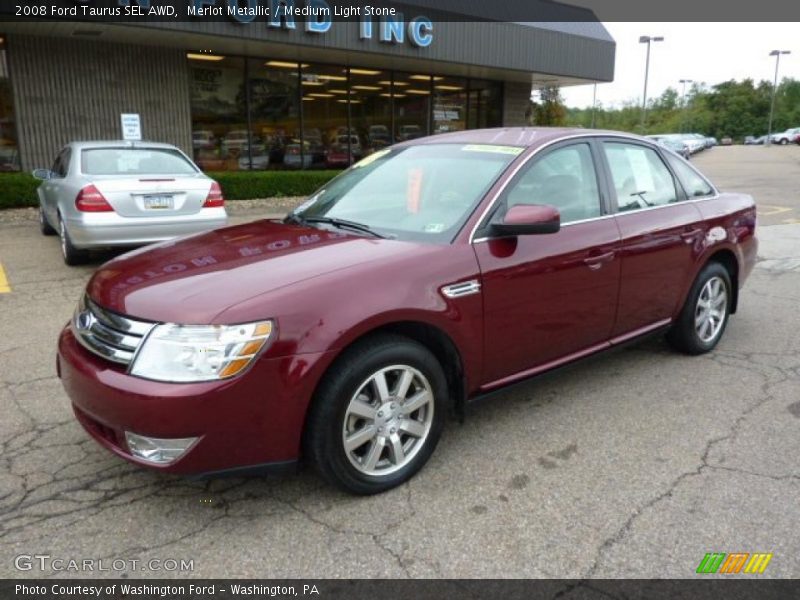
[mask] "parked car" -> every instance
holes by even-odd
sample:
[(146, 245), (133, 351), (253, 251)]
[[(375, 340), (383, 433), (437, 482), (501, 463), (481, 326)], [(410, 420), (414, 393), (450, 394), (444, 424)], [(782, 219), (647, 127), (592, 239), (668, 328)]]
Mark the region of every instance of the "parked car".
[(389, 128), (385, 125), (372, 125), (368, 127), (367, 137), (368, 145), (374, 150), (383, 148), (391, 144)]
[(720, 145), (725, 146), (729, 146), (733, 145), (733, 139), (728, 136), (724, 136), (720, 141)]
[(800, 134), (800, 128), (791, 128), (779, 133), (772, 134), (771, 138), (771, 142), (776, 144), (785, 145), (792, 143), (799, 132)]
[(50, 169), (36, 169), (32, 174), (43, 182), (38, 188), (40, 229), (44, 235), (60, 234), (62, 256), (69, 266), (85, 261), (88, 249), (104, 247), (138, 246), (219, 227), (228, 223), (223, 195), (219, 184), (208, 177), (179, 149), (170, 145), (145, 142), (98, 142), (71, 142), (60, 151)]
[(800, 144), (800, 132), (796, 133), (793, 140), (795, 144)]
[(419, 125), (400, 125), (397, 138), (398, 141), (407, 141), (421, 138), (425, 135), (422, 129)]
[(767, 135), (763, 135), (758, 137), (752, 136), (746, 136), (744, 142), (745, 145), (761, 145), (765, 144)]
[(457, 132), (401, 144), (359, 163), (328, 183), (283, 221), (264, 220), (214, 231), (114, 258), (95, 272), (58, 344), (58, 372), (80, 423), (103, 447), (136, 464), (175, 474), (217, 473), (246, 468), (286, 468), (303, 457), (333, 483), (353, 493), (372, 494), (397, 486), (412, 477), (432, 455), (451, 410), (462, 415), (465, 402), (589, 355), (664, 331), (674, 348), (692, 355), (709, 352), (718, 345), (756, 258), (756, 207), (750, 195), (720, 192), (683, 159), (642, 137), (576, 129), (511, 128)]
[(249, 138), (247, 130), (231, 130), (222, 138), (221, 145), (221, 153), (223, 157), (228, 157), (237, 158), (247, 153), (247, 147), (249, 142)]
[(656, 142), (678, 154), (687, 160), (689, 160), (691, 155), (688, 144), (670, 135), (651, 135), (647, 137), (656, 141)]
[(212, 131), (206, 130), (194, 130), (192, 133), (192, 143), (194, 151), (204, 151), (213, 150), (216, 146), (216, 139)]

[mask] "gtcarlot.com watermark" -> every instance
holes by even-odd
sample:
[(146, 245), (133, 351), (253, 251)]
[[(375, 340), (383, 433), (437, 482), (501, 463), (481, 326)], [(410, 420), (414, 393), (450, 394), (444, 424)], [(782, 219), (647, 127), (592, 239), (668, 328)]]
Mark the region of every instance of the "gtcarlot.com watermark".
[(69, 558), (53, 556), (48, 554), (20, 554), (14, 558), (14, 567), (19, 571), (34, 571), (56, 573), (64, 572), (81, 573), (106, 572), (194, 572), (194, 559), (156, 558), (143, 560), (135, 559), (79, 558)]

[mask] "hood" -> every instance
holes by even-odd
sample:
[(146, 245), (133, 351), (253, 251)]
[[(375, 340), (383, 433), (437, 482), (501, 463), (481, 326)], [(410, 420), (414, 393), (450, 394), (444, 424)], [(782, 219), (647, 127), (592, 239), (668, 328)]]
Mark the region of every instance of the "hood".
[(260, 221), (212, 231), (135, 250), (110, 261), (98, 269), (87, 286), (87, 294), (100, 306), (125, 315), (145, 320), (192, 324), (213, 324), (220, 313), (246, 300), (332, 272), (410, 252), (419, 246), (413, 243), (368, 237), (271, 221)]

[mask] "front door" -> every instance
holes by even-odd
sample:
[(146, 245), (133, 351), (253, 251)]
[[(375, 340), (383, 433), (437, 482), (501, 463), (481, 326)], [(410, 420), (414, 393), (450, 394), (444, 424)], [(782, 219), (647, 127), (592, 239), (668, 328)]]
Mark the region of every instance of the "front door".
[(518, 173), (499, 199), (490, 221), (501, 219), (509, 207), (519, 203), (553, 205), (561, 212), (562, 229), (554, 234), (530, 235), (498, 239), (485, 237), (473, 243), (482, 274), (485, 333), (485, 366), (483, 382), (490, 385), (587, 349), (608, 341), (616, 313), (620, 271), (620, 237), (616, 222), (608, 212), (603, 200), (595, 153), (590, 142), (584, 140), (560, 145), (535, 158)]

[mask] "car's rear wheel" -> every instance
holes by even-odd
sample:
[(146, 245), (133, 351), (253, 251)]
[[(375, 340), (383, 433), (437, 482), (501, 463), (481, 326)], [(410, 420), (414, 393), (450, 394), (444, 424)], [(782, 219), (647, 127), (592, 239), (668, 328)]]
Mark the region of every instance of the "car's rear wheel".
[(730, 275), (725, 267), (717, 262), (710, 262), (701, 271), (694, 282), (678, 319), (666, 336), (673, 348), (689, 354), (700, 354), (711, 351), (720, 340), (726, 327), (732, 303), (732, 287)]
[(315, 397), (305, 436), (305, 452), (327, 481), (350, 492), (358, 494), (374, 494), (393, 488), (411, 478), (427, 461), (434, 451), (444, 426), (448, 391), (446, 377), (435, 356), (425, 347), (410, 339), (395, 335), (380, 335), (357, 344), (338, 360), (324, 379)]
[(48, 236), (56, 235), (57, 231), (49, 224), (42, 206), (40, 204), (39, 211), (39, 220), (40, 230), (43, 235)]
[(88, 252), (77, 248), (73, 245), (63, 219), (59, 218), (59, 233), (62, 256), (66, 265), (73, 266), (84, 263), (88, 257)]
[(782, 138), (779, 143), (782, 145), (787, 145), (788, 143), (788, 139), (784, 138)]

